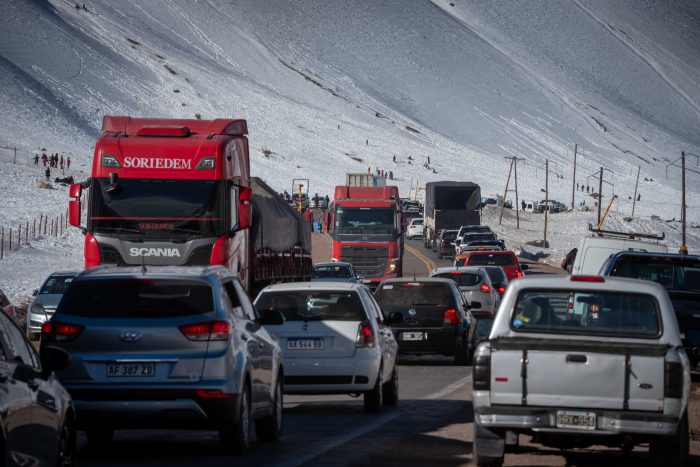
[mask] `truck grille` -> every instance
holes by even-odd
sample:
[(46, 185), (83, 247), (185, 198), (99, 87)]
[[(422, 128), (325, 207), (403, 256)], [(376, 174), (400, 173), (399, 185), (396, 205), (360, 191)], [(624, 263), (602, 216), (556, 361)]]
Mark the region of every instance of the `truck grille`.
[(374, 278), (383, 277), (387, 265), (388, 257), (388, 247), (358, 246), (345, 246), (341, 248), (341, 254), (342, 260), (353, 264), (360, 277), (367, 278)]

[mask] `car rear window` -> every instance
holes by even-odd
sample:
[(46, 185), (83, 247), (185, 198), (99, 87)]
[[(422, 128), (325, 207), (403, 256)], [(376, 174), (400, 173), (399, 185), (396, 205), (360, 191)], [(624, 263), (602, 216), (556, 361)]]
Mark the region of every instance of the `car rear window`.
[(432, 282), (396, 282), (381, 285), (375, 293), (375, 298), (380, 305), (410, 305), (414, 306), (427, 305), (445, 306), (453, 303), (449, 287), (447, 283)]
[(57, 310), (57, 314), (84, 316), (106, 318), (146, 318), (173, 317), (202, 314), (214, 310), (212, 286), (206, 281), (176, 280), (144, 278), (125, 278), (123, 279), (97, 279), (74, 281), (65, 293)]
[(618, 259), (610, 275), (615, 276), (640, 279), (656, 282), (668, 289), (677, 290), (700, 291), (700, 262), (684, 262), (680, 264), (662, 257), (657, 258), (649, 257), (623, 257), (618, 258)]
[(521, 292), (511, 317), (511, 328), (518, 332), (534, 332), (595, 335), (604, 335), (628, 337), (657, 337), (661, 329), (657, 300), (651, 295), (618, 292), (547, 290), (526, 290)]
[(340, 266), (331, 265), (327, 266), (314, 266), (312, 269), (312, 278), (351, 278), (352, 276), (350, 268), (346, 266)]
[(277, 310), (281, 312), (287, 321), (364, 321), (367, 317), (364, 308), (356, 292), (340, 291), (314, 291), (305, 290), (301, 291), (284, 291), (262, 292), (255, 304), (258, 310)]
[(505, 266), (514, 266), (515, 264), (513, 257), (509, 254), (481, 254), (479, 255), (473, 255), (469, 256), (467, 263), (469, 266), (476, 265), (480, 266), (484, 265)]
[(495, 234), (491, 233), (471, 233), (473, 234), (468, 234), (464, 236), (464, 242), (481, 241), (491, 241), (496, 240)]
[(475, 286), (480, 284), (483, 280), (481, 276), (477, 274), (473, 273), (461, 272), (456, 271), (452, 272), (436, 274), (434, 277), (444, 278), (453, 280), (458, 286)]
[(484, 268), (489, 276), (492, 282), (506, 282), (507, 278), (503, 270), (499, 267), (492, 266), (488, 266)]
[(457, 236), (457, 231), (447, 231), (442, 234), (442, 239), (447, 240), (454, 240)]
[(42, 287), (38, 294), (63, 294), (73, 280), (75, 276), (61, 275), (63, 276), (53, 276), (49, 277)]

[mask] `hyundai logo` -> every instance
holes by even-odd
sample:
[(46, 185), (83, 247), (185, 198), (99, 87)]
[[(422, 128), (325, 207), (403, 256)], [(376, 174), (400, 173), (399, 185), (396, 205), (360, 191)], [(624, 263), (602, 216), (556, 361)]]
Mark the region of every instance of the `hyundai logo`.
[(415, 309), (413, 308), (408, 310), (408, 314), (413, 317), (416, 316), (417, 313)]
[(142, 337), (141, 333), (136, 331), (125, 331), (121, 333), (120, 338), (122, 341), (129, 342), (135, 342), (141, 339)]

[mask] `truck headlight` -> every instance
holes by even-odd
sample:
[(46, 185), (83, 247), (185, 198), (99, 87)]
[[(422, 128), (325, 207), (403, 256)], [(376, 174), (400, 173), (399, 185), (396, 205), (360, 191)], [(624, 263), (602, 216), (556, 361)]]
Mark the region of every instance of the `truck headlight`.
[(396, 273), (398, 270), (399, 263), (400, 259), (398, 258), (392, 258), (389, 267), (389, 273)]
[(332, 262), (339, 262), (341, 261), (337, 258), (333, 257), (331, 259)]

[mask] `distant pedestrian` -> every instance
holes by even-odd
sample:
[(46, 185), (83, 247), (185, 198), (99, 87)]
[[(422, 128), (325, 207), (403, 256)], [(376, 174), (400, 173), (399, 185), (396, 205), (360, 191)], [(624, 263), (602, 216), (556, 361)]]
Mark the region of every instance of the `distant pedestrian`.
[(577, 182), (576, 187), (577, 192), (579, 189), (579, 182)]
[(51, 173), (50, 168), (47, 167), (45, 171), (45, 173), (46, 181), (49, 182), (50, 180)]
[(70, 157), (67, 157), (66, 161), (67, 169), (70, 169), (71, 161)]
[(525, 211), (526, 206), (526, 202), (523, 200), (522, 199), (521, 204), (522, 211)]
[(430, 164), (431, 163), (430, 158), (431, 157), (427, 156), (427, 163)]
[(393, 162), (396, 163), (397, 161), (396, 155), (393, 155)]
[(39, 156), (37, 153), (34, 157), (34, 164), (38, 166)]
[(371, 173), (371, 166), (368, 166), (368, 173), (372, 174)]
[(389, 179), (392, 180), (393, 180), (393, 171), (389, 171)]
[(637, 201), (640, 201), (641, 197), (641, 194), (638, 194), (637, 199)]
[(589, 185), (586, 185), (586, 193), (589, 193), (590, 192), (590, 188)]
[(48, 159), (47, 155), (44, 153), (43, 153), (41, 158), (42, 160), (43, 166), (46, 167)]
[(366, 139), (366, 145), (368, 145), (368, 139)]
[(307, 209), (304, 215), (304, 218), (310, 223), (310, 227), (312, 234), (314, 230), (314, 217), (313, 213), (311, 209)]

